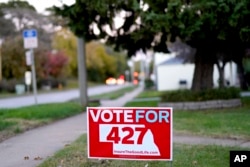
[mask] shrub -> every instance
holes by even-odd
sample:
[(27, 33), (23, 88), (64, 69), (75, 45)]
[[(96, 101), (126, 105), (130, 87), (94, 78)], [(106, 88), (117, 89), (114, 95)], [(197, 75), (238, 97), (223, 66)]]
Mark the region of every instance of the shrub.
[(0, 92), (7, 92), (14, 93), (15, 91), (15, 85), (20, 84), (25, 84), (23, 83), (25, 82), (21, 81), (15, 79), (11, 79), (13, 80), (4, 80), (0, 81)]
[(215, 89), (200, 91), (183, 90), (169, 91), (163, 93), (161, 97), (161, 100), (165, 102), (173, 102), (192, 101), (203, 101), (207, 100), (224, 99), (230, 99), (239, 98), (240, 96), (240, 89), (232, 87), (228, 88), (220, 89)]
[(145, 89), (152, 89), (154, 86), (154, 82), (150, 79), (145, 79), (144, 83), (145, 85)]
[(58, 88), (59, 85), (66, 86), (66, 80), (62, 78), (57, 78), (49, 77), (46, 79), (39, 79), (37, 83), (38, 87), (38, 88), (42, 88), (44, 86), (50, 86), (52, 88)]

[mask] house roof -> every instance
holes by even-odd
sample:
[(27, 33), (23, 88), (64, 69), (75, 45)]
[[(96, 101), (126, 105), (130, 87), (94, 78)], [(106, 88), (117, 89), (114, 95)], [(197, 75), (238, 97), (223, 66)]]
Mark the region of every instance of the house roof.
[(185, 59), (183, 59), (179, 57), (174, 57), (169, 59), (165, 61), (164, 61), (157, 66), (167, 65), (170, 65), (183, 64), (185, 63)]

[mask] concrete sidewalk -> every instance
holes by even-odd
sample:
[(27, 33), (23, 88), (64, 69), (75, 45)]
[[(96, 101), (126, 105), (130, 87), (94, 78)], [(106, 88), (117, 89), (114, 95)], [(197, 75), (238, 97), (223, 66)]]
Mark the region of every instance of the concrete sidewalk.
[(127, 93), (123, 96), (117, 99), (113, 100), (102, 100), (101, 102), (101, 106), (104, 107), (120, 107), (124, 106), (127, 102), (133, 99), (143, 91), (143, 87), (138, 87), (138, 88), (131, 92)]
[[(70, 118), (62, 120), (52, 124), (31, 130), (17, 136), (11, 138), (0, 143), (0, 166), (7, 167), (34, 167), (38, 165), (43, 162), (46, 158), (53, 155), (57, 151), (61, 149), (66, 145), (71, 143), (87, 131), (86, 118), (85, 112), (81, 114)], [(117, 107), (121, 107), (127, 102), (137, 96), (143, 89), (142, 87), (137, 87), (133, 92), (125, 94), (124, 96), (119, 98), (115, 100), (106, 100), (101, 102), (101, 106), (105, 106), (106, 107), (110, 106)]]
[[(82, 113), (82, 114), (45, 126), (31, 130), (0, 143), (0, 166), (7, 167), (34, 167), (40, 164), (47, 158), (52, 155), (57, 151), (65, 147), (65, 145), (70, 144), (87, 131), (86, 120), (86, 112)], [(173, 140), (175, 143), (194, 144), (216, 145), (229, 146), (237, 146), (245, 148), (250, 149), (250, 141), (222, 139), (218, 139), (202, 137), (193, 136), (175, 135), (174, 133)], [(101, 106), (110, 107), (121, 107), (127, 102), (131, 100), (139, 94), (143, 89), (142, 87), (138, 87), (132, 92), (125, 95), (121, 97), (116, 100), (106, 100), (101, 102)]]

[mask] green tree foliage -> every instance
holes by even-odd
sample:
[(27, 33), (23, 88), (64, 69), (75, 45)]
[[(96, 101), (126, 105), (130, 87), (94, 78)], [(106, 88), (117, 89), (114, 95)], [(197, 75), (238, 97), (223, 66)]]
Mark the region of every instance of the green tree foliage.
[(68, 62), (68, 58), (63, 52), (59, 51), (51, 51), (53, 52), (48, 52), (45, 56), (42, 62), (39, 63), (44, 67), (43, 70), (43, 74), (44, 78), (50, 78), (48, 77), (58, 78), (62, 77), (66, 74), (65, 70), (65, 66), (66, 66)]
[[(83, 37), (87, 40), (106, 38), (107, 43), (114, 45), (117, 49), (122, 48), (127, 50), (129, 56), (133, 55), (139, 49), (145, 50), (152, 49), (156, 51), (167, 52), (166, 42), (168, 38), (173, 42), (179, 37), (180, 39), (196, 49), (195, 62), (195, 69), (192, 89), (197, 90), (210, 89), (213, 85), (213, 66), (220, 61), (224, 64), (228, 61), (233, 60), (238, 64), (239, 68), (241, 83), (244, 88), (244, 79), (243, 75), (244, 71), (242, 63), (245, 48), (249, 47), (250, 17), (250, 0), (201, 0), (197, 1), (183, 0), (126, 0), (122, 1), (118, 0), (98, 0), (94, 3), (90, 0), (76, 0), (76, 3), (70, 6), (65, 5), (61, 8), (54, 7), (55, 13), (67, 19), (68, 24), (73, 32), (78, 36)], [(124, 22), (122, 26), (118, 27), (115, 26), (114, 19), (119, 13), (124, 18)], [(99, 28), (99, 33), (95, 32), (95, 27)], [(107, 32), (107, 27), (111, 30)]]
[(1, 27), (0, 32), (0, 38), (2, 38), (6, 36), (9, 36), (15, 34), (15, 28), (14, 28), (15, 26), (12, 21), (9, 20), (5, 18), (0, 16), (0, 23)]
[(91, 42), (86, 45), (86, 52), (87, 58), (86, 63), (87, 61), (87, 67), (88, 79), (91, 81), (104, 82), (106, 78), (114, 76), (116, 76), (117, 72), (117, 68), (116, 59), (113, 57), (107, 54), (107, 53), (104, 46), (98, 42)]
[[(193, 83), (193, 89), (196, 90), (211, 88), (212, 84), (213, 65), (217, 64), (220, 73), (221, 81), (221, 85), (223, 82), (223, 72), (225, 64), (229, 61), (233, 61), (236, 62), (239, 68), (241, 83), (242, 87), (245, 88), (243, 75), (244, 71), (242, 64), (242, 60), (244, 56), (245, 49), (249, 46), (249, 34), (245, 33), (250, 31), (250, 24), (246, 21), (250, 16), (249, 8), (250, 3), (246, 0), (241, 1), (233, 0), (212, 0), (208, 1), (203, 0), (199, 1), (195, 1), (191, 3), (186, 3), (185, 5), (181, 2), (173, 4), (172, 10), (176, 11), (179, 22), (175, 28), (177, 33), (174, 36), (180, 36), (183, 40), (196, 49), (195, 64), (195, 71)], [(241, 35), (243, 32), (245, 35)]]
[(35, 26), (39, 27), (38, 23), (42, 23), (41, 22), (42, 19), (43, 21), (44, 17), (36, 12), (35, 8), (26, 1), (15, 0), (11, 0), (6, 3), (1, 3), (0, 5), (0, 9), (3, 15), (7, 16), (8, 20), (11, 20), (15, 25), (16, 30), (19, 31), (23, 30), (25, 28), (32, 26), (34, 27)]
[(13, 78), (18, 79), (22, 79), (26, 70), (25, 57), (24, 55), (25, 51), (23, 47), (23, 39), (19, 36), (16, 37), (12, 39), (5, 39), (5, 40), (2, 46), (2, 70), (3, 78), (7, 79), (11, 79)]
[[(25, 52), (28, 51), (24, 49), (23, 44), (23, 38), (21, 35), (13, 37), (9, 38), (6, 38), (3, 43), (1, 52), (2, 56), (2, 66), (3, 78), (7, 80), (14, 79), (23, 79), (25, 71), (27, 70), (31, 70), (29, 66), (26, 65)], [(34, 49), (34, 55), (37, 77), (41, 79), (44, 75), (43, 74), (44, 66), (40, 63), (44, 61), (44, 60), (48, 51), (45, 44), (41, 41), (39, 41), (39, 47), (36, 49)]]
[(72, 32), (65, 28), (62, 28), (62, 29), (56, 32), (53, 37), (52, 47), (56, 49), (57, 50), (63, 51), (68, 58), (68, 68), (67, 70), (70, 76), (76, 77), (77, 75), (77, 49), (76, 38), (74, 34)]
[(4, 16), (5, 16), (3, 11), (4, 7), (7, 4), (3, 3), (0, 3), (0, 23), (1, 27), (0, 32), (0, 38), (3, 38), (5, 36), (9, 36), (10, 34), (14, 34), (15, 32), (15, 27), (14, 23), (10, 20), (5, 18)]
[[(132, 56), (137, 50), (141, 49), (145, 50), (151, 48), (152, 46), (157, 50), (168, 52), (164, 39), (166, 39), (165, 32), (163, 32), (164, 34), (161, 41), (155, 41), (155, 34), (159, 33), (163, 27), (162, 24), (156, 24), (159, 26), (152, 25), (148, 26), (148, 21), (145, 19), (149, 19), (142, 13), (144, 12), (142, 7), (143, 5), (137, 0), (128, 0), (124, 1), (116, 0), (98, 0), (94, 3), (90, 0), (76, 0), (76, 3), (70, 6), (65, 5), (61, 8), (55, 7), (53, 8), (55, 13), (67, 19), (69, 26), (74, 33), (80, 37), (84, 37), (88, 41), (95, 39), (105, 38), (107, 39), (107, 43), (115, 45), (115, 49), (127, 49), (129, 56)], [(120, 27), (116, 27), (114, 22), (116, 15), (124, 13), (124, 24)], [(158, 0), (153, 2), (160, 5), (165, 4), (162, 0)], [(95, 33), (95, 27), (99, 28), (99, 33)], [(107, 32), (107, 28), (111, 30)], [(163, 5), (162, 8), (165, 6), (167, 5)]]
[(120, 75), (125, 73), (125, 72), (128, 68), (127, 61), (127, 57), (125, 52), (118, 52), (111, 48), (112, 47), (106, 46), (106, 50), (107, 54), (115, 58), (116, 60), (115, 65), (116, 63), (117, 69), (116, 68), (116, 73), (115, 77), (118, 77)]
[[(126, 57), (120, 53), (116, 52), (111, 48), (110, 47), (106, 47), (102, 44), (98, 42), (89, 42), (86, 46), (86, 61), (87, 65), (88, 79), (92, 81), (97, 81), (102, 82), (108, 77), (116, 77), (120, 74), (123, 74), (126, 68)], [(53, 39), (53, 48), (63, 51), (67, 56), (69, 60), (68, 71), (69, 69), (70, 76), (77, 77), (77, 50), (76, 38), (74, 34), (69, 30), (65, 28), (60, 29), (55, 35)]]
[(35, 11), (37, 10), (33, 7), (35, 6), (30, 5), (27, 1), (15, 0), (10, 0), (6, 3), (2, 3), (1, 6), (3, 8), (22, 8), (29, 9)]
[(49, 19), (51, 19), (50, 18), (41, 14), (37, 13), (34, 7), (26, 1), (15, 0), (11, 0), (5, 3), (0, 3), (0, 21), (2, 28), (1, 26), (0, 33), (0, 38), (8, 38), (9, 36), (13, 36), (20, 35), (24, 29), (28, 29), (33, 28), (37, 29), (39, 37), (39, 40), (43, 41), (47, 46), (49, 50), (50, 48), (51, 42), (50, 40), (51, 30), (54, 31), (51, 28), (50, 30), (43, 28), (49, 25), (50, 26), (52, 25)]
[[(45, 68), (42, 63), (49, 64), (51, 60), (48, 57), (48, 53), (51, 49), (51, 35), (53, 32), (53, 27), (49, 30), (45, 28), (49, 23), (48, 17), (42, 15), (37, 13), (34, 7), (26, 1), (12, 0), (5, 3), (0, 3), (0, 22), (1, 26), (0, 31), (0, 38), (3, 38), (2, 53), (3, 78), (8, 80), (15, 79), (23, 79), (25, 70), (31, 70), (29, 66), (26, 65), (25, 60), (25, 52), (28, 50), (24, 50), (22, 33), (23, 29), (36, 29), (38, 33), (38, 48), (35, 48), (34, 51), (36, 71), (38, 80), (46, 78), (46, 75), (44, 74)], [(48, 73), (54, 77), (58, 77), (60, 72), (50, 72), (53, 71), (57, 71), (59, 67), (54, 65), (57, 63), (62, 63), (58, 60), (62, 59), (56, 59), (54, 64), (51, 67), (55, 68)]]

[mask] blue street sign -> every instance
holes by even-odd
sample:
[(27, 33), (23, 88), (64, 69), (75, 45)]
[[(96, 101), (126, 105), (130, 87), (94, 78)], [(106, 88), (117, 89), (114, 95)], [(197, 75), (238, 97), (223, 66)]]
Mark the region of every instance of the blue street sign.
[(34, 37), (32, 38), (37, 37), (37, 31), (35, 29), (31, 29), (29, 30), (24, 30), (23, 33), (23, 38), (29, 38)]
[(27, 29), (23, 31), (24, 49), (25, 48), (26, 49), (36, 48), (38, 47), (37, 30), (35, 29)]

